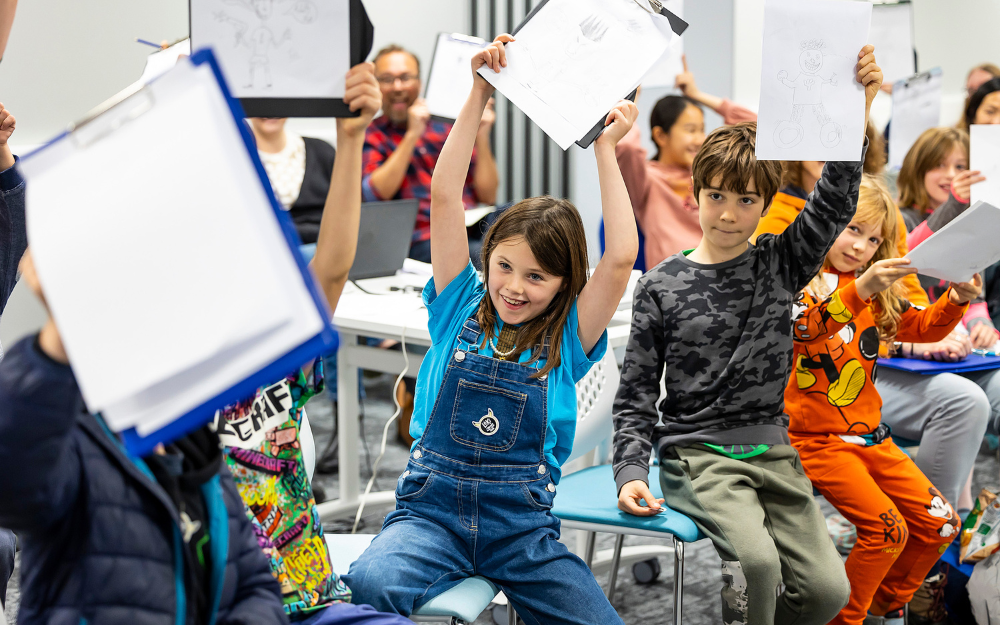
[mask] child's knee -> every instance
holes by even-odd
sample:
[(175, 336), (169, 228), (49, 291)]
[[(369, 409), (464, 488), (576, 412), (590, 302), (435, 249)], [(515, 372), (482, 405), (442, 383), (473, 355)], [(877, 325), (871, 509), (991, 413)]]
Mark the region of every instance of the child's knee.
[(802, 594), (801, 601), (803, 614), (810, 614), (816, 618), (810, 618), (810, 622), (824, 623), (831, 620), (848, 604), (851, 588), (844, 566), (838, 557), (835, 561), (826, 566), (818, 567), (803, 580)]

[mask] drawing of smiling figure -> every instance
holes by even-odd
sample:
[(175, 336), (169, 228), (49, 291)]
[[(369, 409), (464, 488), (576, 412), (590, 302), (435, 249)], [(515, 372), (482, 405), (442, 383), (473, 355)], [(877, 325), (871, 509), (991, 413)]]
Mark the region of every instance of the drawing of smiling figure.
[(793, 105), (790, 120), (782, 121), (775, 130), (775, 143), (781, 148), (790, 148), (802, 141), (805, 132), (801, 124), (801, 119), (806, 107), (810, 107), (817, 120), (821, 124), (820, 137), (822, 144), (829, 149), (839, 144), (842, 136), (842, 128), (828, 116), (823, 103), (822, 85), (827, 84), (834, 86), (838, 84), (836, 74), (831, 72), (827, 77), (821, 73), (824, 64), (823, 53), (824, 40), (808, 40), (802, 42), (799, 58), (800, 73), (793, 79), (789, 79), (789, 74), (784, 69), (778, 72), (777, 79), (787, 87), (793, 89)]

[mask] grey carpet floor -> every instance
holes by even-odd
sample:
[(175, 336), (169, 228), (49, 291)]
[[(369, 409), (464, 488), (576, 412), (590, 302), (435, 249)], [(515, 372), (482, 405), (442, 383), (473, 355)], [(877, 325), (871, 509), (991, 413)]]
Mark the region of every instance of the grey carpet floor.
[[(721, 586), (720, 561), (710, 542), (701, 541), (687, 547), (685, 563), (684, 622), (691, 625), (706, 625), (721, 623), (720, 590)], [(651, 623), (668, 623), (671, 619), (672, 562), (662, 560), (663, 572), (653, 584), (638, 584), (627, 567), (620, 569), (614, 604), (626, 625), (647, 625)], [(371, 477), (370, 467), (378, 455), (384, 423), (394, 412), (390, 396), (393, 378), (387, 375), (375, 375), (365, 378), (366, 399), (364, 403), (363, 438), (358, 441), (363, 485)], [(391, 489), (407, 461), (408, 449), (397, 440), (394, 427), (390, 431), (385, 455), (379, 469), (376, 489)], [(306, 408), (316, 437), (318, 453), (322, 451), (331, 437), (333, 420), (333, 405), (325, 395), (313, 399)], [(984, 487), (996, 492), (1000, 486), (1000, 464), (995, 453), (980, 453), (976, 463), (973, 485), (974, 494)], [(15, 623), (19, 598), (17, 570), (8, 589), (5, 614), (9, 623)], [(339, 483), (336, 475), (318, 475), (314, 482), (324, 490), (328, 500), (337, 497)], [(381, 525), (385, 511), (374, 511), (363, 515), (363, 533), (375, 533)], [(670, 543), (647, 538), (626, 537), (624, 545), (665, 544)], [(613, 545), (613, 536), (603, 535), (598, 538), (597, 549), (610, 549)], [(346, 522), (328, 524), (327, 530), (333, 532), (350, 532), (350, 525)], [(494, 622), (485, 612), (474, 625), (489, 625)], [(829, 504), (821, 499), (820, 503), (827, 515), (835, 512)], [(598, 581), (606, 587), (608, 575), (598, 575)]]

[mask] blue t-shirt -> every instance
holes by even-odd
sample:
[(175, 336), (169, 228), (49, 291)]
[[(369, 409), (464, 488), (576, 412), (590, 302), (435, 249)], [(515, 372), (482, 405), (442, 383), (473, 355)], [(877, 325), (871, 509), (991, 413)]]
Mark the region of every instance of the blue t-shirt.
[[(423, 290), (423, 299), (429, 313), (429, 331), (433, 344), (424, 358), (417, 378), (414, 408), (409, 433), (419, 442), (437, 397), (451, 355), (458, 346), (458, 337), (464, 322), (476, 312), (483, 297), (487, 296), (486, 289), (471, 263), (438, 295), (432, 278)], [(570, 456), (575, 433), (576, 419), (576, 397), (575, 384), (587, 374), (591, 366), (603, 358), (607, 348), (607, 332), (603, 334), (589, 354), (585, 353), (578, 335), (578, 314), (575, 301), (564, 325), (560, 351), (560, 364), (548, 373), (547, 408), (548, 420), (544, 449), (545, 460), (551, 468), (553, 480), (558, 484), (561, 464)], [(488, 346), (479, 350), (480, 355), (492, 357), (492, 348)], [(520, 354), (520, 363), (531, 359), (530, 350)]]

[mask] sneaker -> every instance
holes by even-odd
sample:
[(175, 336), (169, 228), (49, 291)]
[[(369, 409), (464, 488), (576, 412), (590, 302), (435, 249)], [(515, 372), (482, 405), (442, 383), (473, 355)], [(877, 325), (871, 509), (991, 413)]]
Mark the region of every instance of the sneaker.
[(863, 625), (904, 625), (904, 609), (899, 609), (889, 612), (883, 616), (879, 616), (868, 613), (863, 621)]
[(909, 619), (910, 625), (944, 625), (947, 621), (947, 612), (945, 607), (944, 594), (947, 578), (945, 572), (940, 572), (927, 578), (914, 594), (909, 604)]

